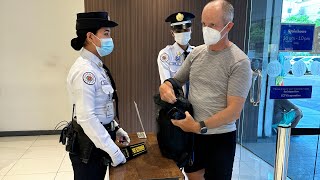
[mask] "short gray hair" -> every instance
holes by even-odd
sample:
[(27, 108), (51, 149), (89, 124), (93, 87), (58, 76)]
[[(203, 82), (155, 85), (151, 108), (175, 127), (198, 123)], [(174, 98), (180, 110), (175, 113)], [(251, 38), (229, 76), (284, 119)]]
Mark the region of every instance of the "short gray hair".
[(221, 2), (221, 6), (223, 11), (223, 20), (226, 25), (228, 22), (232, 22), (234, 17), (234, 9), (231, 3), (226, 0), (214, 0), (208, 3), (208, 4), (216, 2)]

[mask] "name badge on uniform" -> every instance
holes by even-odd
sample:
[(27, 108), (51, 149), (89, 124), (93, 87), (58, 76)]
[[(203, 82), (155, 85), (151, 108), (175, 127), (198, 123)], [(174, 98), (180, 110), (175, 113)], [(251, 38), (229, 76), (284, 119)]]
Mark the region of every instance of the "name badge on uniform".
[(106, 114), (107, 118), (114, 118), (114, 111), (113, 102), (112, 101), (108, 103), (107, 102), (106, 109)]
[(110, 83), (106, 80), (101, 80), (101, 85), (108, 85)]
[(113, 93), (114, 91), (114, 90), (111, 85), (107, 84), (108, 85), (102, 85), (102, 89), (104, 93), (109, 95)]

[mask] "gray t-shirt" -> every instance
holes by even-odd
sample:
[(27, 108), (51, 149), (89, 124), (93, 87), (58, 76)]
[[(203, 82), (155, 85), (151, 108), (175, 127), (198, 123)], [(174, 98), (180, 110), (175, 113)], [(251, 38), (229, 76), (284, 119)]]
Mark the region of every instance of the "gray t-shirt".
[[(189, 80), (190, 80), (189, 95), (188, 99), (192, 103), (194, 110), (194, 119), (197, 121), (203, 121), (227, 107), (227, 96), (237, 96), (245, 98), (247, 97), (251, 85), (252, 71), (250, 66), (250, 62), (246, 54), (233, 43), (231, 46), (221, 51), (212, 51), (208, 49), (208, 46), (202, 45), (195, 48), (189, 55), (178, 72), (176, 73), (174, 77), (183, 84)], [(209, 129), (208, 130), (207, 134), (219, 134), (229, 132), (236, 130), (235, 119), (234, 121), (226, 125), (221, 126), (217, 128)]]

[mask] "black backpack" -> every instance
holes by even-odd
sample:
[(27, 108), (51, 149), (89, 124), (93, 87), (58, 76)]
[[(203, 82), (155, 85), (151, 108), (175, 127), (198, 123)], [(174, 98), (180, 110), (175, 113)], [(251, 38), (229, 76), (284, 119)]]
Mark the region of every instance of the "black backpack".
[(185, 119), (185, 111), (188, 111), (193, 117), (193, 109), (191, 103), (185, 97), (181, 85), (177, 83), (174, 79), (171, 78), (167, 80), (172, 84), (177, 100), (176, 104), (171, 104), (161, 100), (160, 95), (158, 94), (154, 96), (154, 101), (157, 106), (159, 110), (157, 120), (157, 138), (159, 147), (162, 155), (170, 159), (173, 159), (180, 168), (188, 164), (192, 163), (193, 141), (193, 133), (189, 133), (185, 132), (180, 128), (172, 124), (171, 119)]

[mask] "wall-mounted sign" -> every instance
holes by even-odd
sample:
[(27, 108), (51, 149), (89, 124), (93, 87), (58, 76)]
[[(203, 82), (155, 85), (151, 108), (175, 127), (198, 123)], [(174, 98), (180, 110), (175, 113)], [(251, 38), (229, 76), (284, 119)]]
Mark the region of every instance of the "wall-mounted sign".
[(270, 89), (270, 99), (294, 99), (307, 98), (311, 98), (312, 92), (312, 86), (271, 86)]
[(307, 52), (312, 51), (313, 47), (314, 30), (315, 26), (314, 24), (281, 24), (280, 36), (280, 40), (279, 51), (303, 51)]

